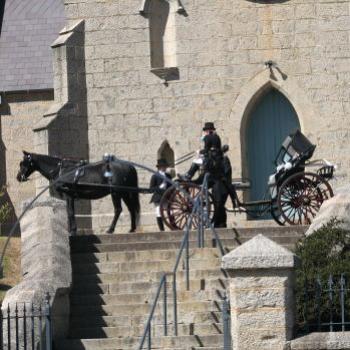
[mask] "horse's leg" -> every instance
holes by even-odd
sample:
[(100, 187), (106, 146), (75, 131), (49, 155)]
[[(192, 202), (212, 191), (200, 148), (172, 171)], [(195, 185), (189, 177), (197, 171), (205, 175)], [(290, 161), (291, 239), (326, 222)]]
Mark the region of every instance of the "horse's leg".
[(112, 199), (114, 207), (114, 217), (110, 226), (108, 230), (107, 229), (107, 233), (113, 233), (118, 220), (120, 215), (122, 211), (121, 199), (120, 196), (114, 193), (110, 196), (112, 196)]
[(137, 221), (137, 211), (134, 207), (132, 198), (129, 193), (126, 193), (126, 194), (122, 196), (123, 200), (125, 203), (129, 211), (131, 219), (131, 227), (129, 232), (134, 232), (136, 231)]
[(66, 198), (67, 207), (68, 225), (68, 229), (71, 236), (75, 236), (77, 232), (77, 227), (75, 217), (75, 211), (74, 200), (72, 197), (68, 196)]

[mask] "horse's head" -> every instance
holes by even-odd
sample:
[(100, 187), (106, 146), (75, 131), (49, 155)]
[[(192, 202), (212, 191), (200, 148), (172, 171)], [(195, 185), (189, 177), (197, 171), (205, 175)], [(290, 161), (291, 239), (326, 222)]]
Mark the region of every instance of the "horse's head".
[(28, 180), (29, 176), (36, 170), (33, 160), (33, 156), (30, 153), (23, 151), (23, 159), (20, 163), (20, 169), (17, 175), (17, 179), (19, 182), (23, 182)]

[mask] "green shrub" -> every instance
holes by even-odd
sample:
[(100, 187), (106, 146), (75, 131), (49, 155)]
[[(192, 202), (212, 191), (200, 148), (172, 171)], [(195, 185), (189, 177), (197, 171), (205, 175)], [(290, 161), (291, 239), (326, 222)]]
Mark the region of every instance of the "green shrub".
[[(339, 322), (341, 319), (340, 296), (340, 281), (341, 275), (350, 280), (350, 232), (340, 227), (341, 222), (333, 218), (329, 223), (325, 225), (297, 244), (296, 255), (300, 258), (301, 263), (296, 272), (296, 289), (297, 311), (297, 319), (300, 329), (309, 330), (318, 330), (318, 327), (308, 325), (316, 324), (319, 320), (323, 323), (329, 323), (332, 316), (333, 322)], [(329, 286), (330, 276), (333, 282), (332, 289), (334, 289), (333, 300), (330, 302), (330, 295)], [(346, 304), (346, 309), (350, 310), (350, 300), (345, 300)], [(320, 329), (323, 330), (329, 330), (327, 326)]]

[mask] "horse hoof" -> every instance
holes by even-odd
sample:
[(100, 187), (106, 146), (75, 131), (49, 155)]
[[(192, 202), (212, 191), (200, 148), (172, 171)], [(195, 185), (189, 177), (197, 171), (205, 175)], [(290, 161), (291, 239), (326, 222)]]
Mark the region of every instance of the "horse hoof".
[(131, 229), (130, 228), (129, 233), (133, 233), (137, 230), (135, 229)]
[(107, 230), (106, 233), (109, 234), (113, 234), (113, 230)]

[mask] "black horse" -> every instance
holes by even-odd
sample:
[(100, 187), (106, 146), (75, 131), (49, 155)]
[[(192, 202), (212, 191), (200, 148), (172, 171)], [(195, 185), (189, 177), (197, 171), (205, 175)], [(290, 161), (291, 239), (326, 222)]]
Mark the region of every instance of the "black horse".
[(20, 164), (20, 169), (17, 175), (17, 180), (21, 182), (26, 181), (33, 172), (37, 171), (48, 180), (56, 180), (53, 186), (57, 193), (66, 199), (67, 203), (68, 227), (71, 235), (75, 235), (77, 230), (75, 215), (74, 203), (75, 199), (98, 199), (106, 196), (111, 195), (114, 207), (114, 217), (107, 233), (113, 233), (119, 217), (122, 211), (121, 199), (123, 200), (129, 210), (131, 218), (131, 227), (130, 232), (135, 232), (138, 221), (140, 212), (139, 193), (137, 192), (138, 180), (136, 169), (131, 165), (119, 161), (115, 161), (112, 157), (108, 157), (102, 161), (94, 163), (88, 163), (84, 161), (78, 161), (27, 152), (23, 151), (24, 156)]

